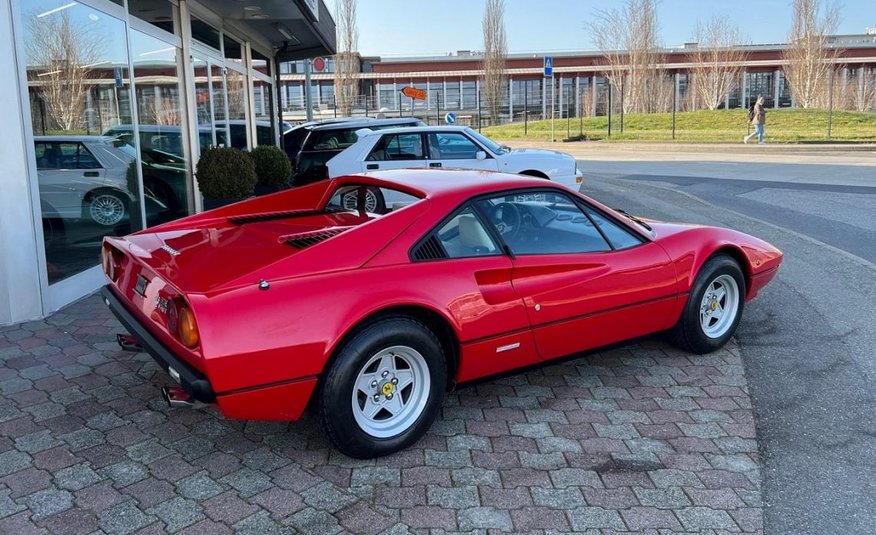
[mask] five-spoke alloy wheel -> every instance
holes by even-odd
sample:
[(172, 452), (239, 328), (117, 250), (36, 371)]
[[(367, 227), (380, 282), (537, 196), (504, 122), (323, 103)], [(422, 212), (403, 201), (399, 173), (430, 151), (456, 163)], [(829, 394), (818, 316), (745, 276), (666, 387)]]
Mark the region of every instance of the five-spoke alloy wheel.
[(674, 343), (683, 349), (696, 353), (706, 353), (714, 351), (723, 346), (734, 333), (740, 320), (744, 304), (745, 280), (739, 264), (732, 258), (723, 254), (718, 254), (709, 259), (701, 268), (697, 276), (681, 317), (671, 333)]
[(430, 329), (415, 319), (403, 316), (390, 316), (366, 324), (341, 345), (329, 365), (318, 395), (318, 415), (330, 439), (340, 451), (354, 458), (371, 458), (389, 454), (411, 445), (425, 433), (440, 409), (446, 385), (447, 369), (441, 344)]

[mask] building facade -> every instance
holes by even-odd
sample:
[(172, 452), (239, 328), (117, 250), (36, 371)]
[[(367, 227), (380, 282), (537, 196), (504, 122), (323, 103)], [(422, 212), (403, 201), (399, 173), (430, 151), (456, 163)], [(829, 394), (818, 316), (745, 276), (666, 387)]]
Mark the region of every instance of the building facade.
[[(354, 113), (414, 114), (427, 118), (440, 118), (442, 112), (452, 111), (460, 115), (472, 115), (485, 106), (481, 85), (483, 54), (471, 51), (458, 51), (445, 56), (401, 57), (362, 57), (358, 76), (360, 97)], [(603, 55), (597, 52), (565, 52), (561, 53), (512, 54), (506, 60), (507, 87), (502, 100), (501, 122), (520, 120), (525, 112), (530, 119), (548, 117), (552, 106), (557, 117), (603, 115), (607, 112), (609, 87)], [(873, 111), (876, 106), (876, 31), (868, 30), (866, 34), (831, 36), (829, 45), (839, 51), (835, 62), (837, 81), (836, 107)], [(724, 108), (746, 107), (757, 95), (764, 95), (768, 107), (790, 107), (794, 105), (784, 72), (786, 61), (782, 58), (787, 44), (740, 46), (746, 56), (738, 81), (719, 107)], [(660, 51), (662, 58), (658, 68), (668, 94), (674, 89), (678, 110), (698, 108), (694, 91), (690, 90), (697, 50), (695, 42), (684, 46)], [(286, 120), (299, 120), (305, 112), (305, 60), (280, 65), (280, 101)], [(310, 82), (315, 116), (335, 115), (332, 65), (329, 60), (322, 72), (310, 72)], [(399, 95), (404, 86), (412, 86), (426, 91), (428, 99), (414, 101)], [(547, 54), (553, 58), (553, 77), (544, 78), (543, 59)]]
[(335, 53), (335, 23), (321, 0), (254, 0), (243, 3), (233, 0), (0, 0), (0, 100), (6, 113), (0, 157), (4, 170), (0, 192), (0, 325), (39, 318), (93, 291), (104, 282), (98, 259), (102, 236), (125, 234), (201, 210), (201, 198), (193, 170), (201, 150), (210, 146), (232, 146), (247, 150), (261, 144), (278, 144), (283, 130), (276, 93), (279, 62)]

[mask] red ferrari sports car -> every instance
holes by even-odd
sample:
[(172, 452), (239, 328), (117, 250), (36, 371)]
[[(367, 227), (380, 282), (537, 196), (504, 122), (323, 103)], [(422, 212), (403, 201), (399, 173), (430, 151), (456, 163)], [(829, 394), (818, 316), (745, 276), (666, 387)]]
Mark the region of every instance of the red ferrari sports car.
[(246, 201), (168, 223), (121, 238), (105, 238), (101, 259), (109, 282), (102, 293), (107, 304), (140, 344), (181, 386), (164, 390), (169, 404), (215, 403), (228, 418), (295, 421), (311, 403), (335, 447), (354, 458), (376, 457), (402, 449), (423, 435), (440, 409), (445, 391), (454, 385), (653, 333), (669, 330), (678, 346), (700, 354), (720, 348), (735, 333), (744, 305), (776, 275), (783, 253), (760, 239), (729, 229), (645, 221), (616, 211), (545, 180), (497, 173), (439, 170), (404, 170), (343, 177)]

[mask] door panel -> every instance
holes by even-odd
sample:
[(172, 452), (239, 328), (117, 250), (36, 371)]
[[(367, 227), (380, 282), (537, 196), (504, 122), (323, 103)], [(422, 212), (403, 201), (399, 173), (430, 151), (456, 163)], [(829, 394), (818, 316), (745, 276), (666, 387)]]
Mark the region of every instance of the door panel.
[[(483, 148), (461, 132), (439, 132), (426, 134), (429, 150), (429, 167), (477, 169), (498, 171), (497, 161), (488, 154)], [(488, 157), (483, 160), (477, 160), (476, 153), (480, 151), (487, 153)]]
[(551, 359), (664, 329), (670, 327), (677, 293), (675, 271), (668, 256), (658, 244), (648, 243), (627, 250), (575, 254), (519, 256), (514, 261), (512, 280), (515, 290), (523, 298), (541, 358)]

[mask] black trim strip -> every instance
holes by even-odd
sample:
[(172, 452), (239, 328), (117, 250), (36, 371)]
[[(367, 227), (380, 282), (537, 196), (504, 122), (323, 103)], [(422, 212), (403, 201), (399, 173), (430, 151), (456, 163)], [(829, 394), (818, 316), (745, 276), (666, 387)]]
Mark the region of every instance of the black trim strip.
[(178, 357), (144, 327), (136, 317), (129, 311), (115, 294), (109, 284), (101, 289), (101, 294), (105, 302), (115, 316), (132, 335), (137, 338), (142, 346), (166, 372), (170, 366), (179, 373), (181, 386), (197, 400), (206, 403), (215, 403), (216, 396), (209, 381), (205, 375)]

